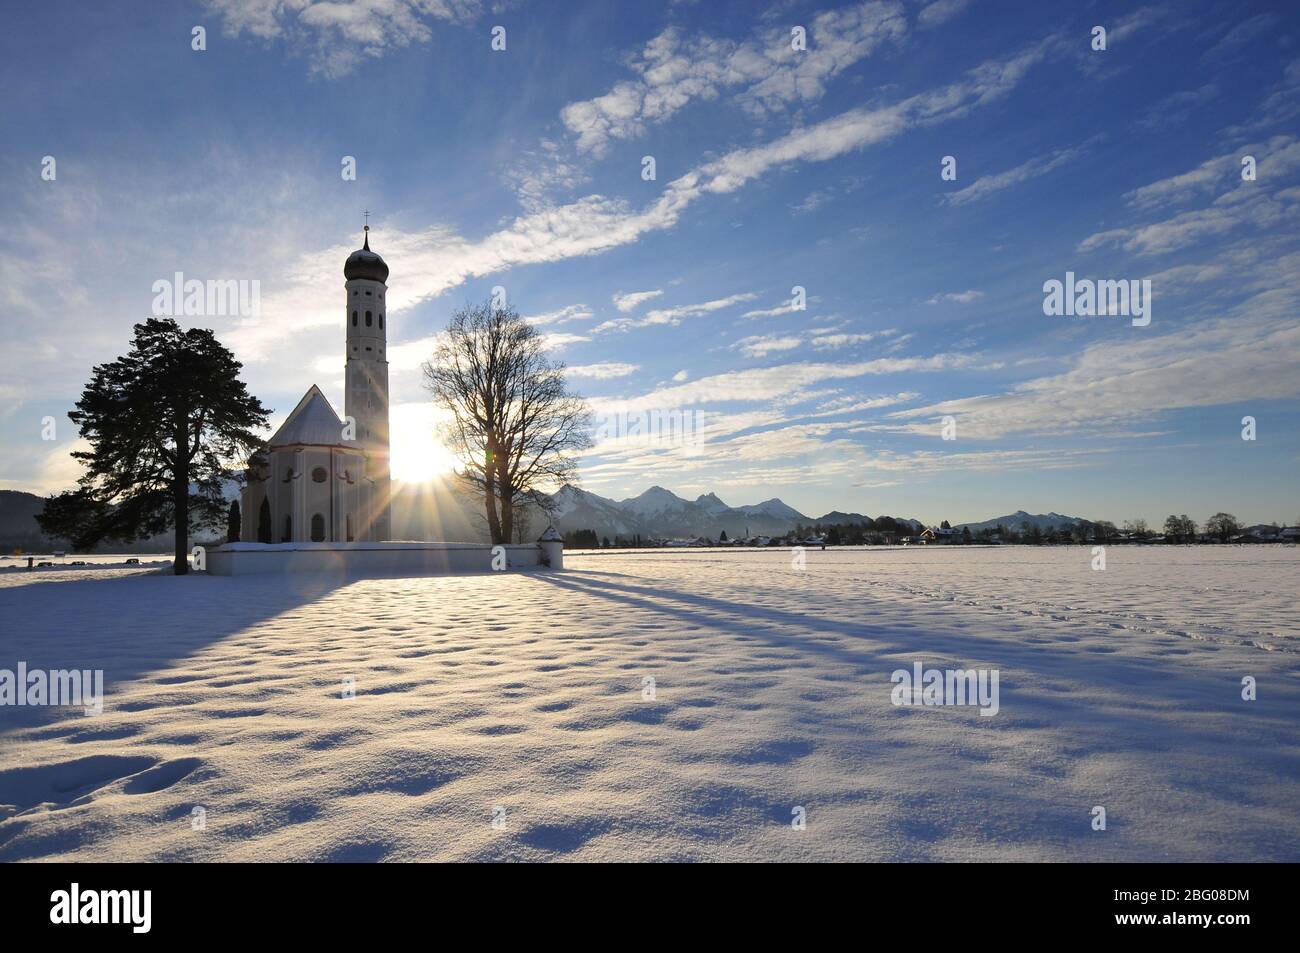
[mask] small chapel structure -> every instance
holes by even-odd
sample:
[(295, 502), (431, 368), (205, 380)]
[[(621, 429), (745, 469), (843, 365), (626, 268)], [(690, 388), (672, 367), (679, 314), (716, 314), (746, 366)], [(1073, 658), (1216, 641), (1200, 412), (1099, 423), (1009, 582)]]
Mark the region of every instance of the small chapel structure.
[(382, 257), (369, 249), (367, 224), (362, 247), (350, 254), (345, 263), (345, 420), (341, 420), (317, 385), (310, 388), (270, 440), (266, 451), (250, 459), (241, 496), (241, 539), (263, 543), (388, 541), (390, 537), (389, 388), (386, 349), (385, 301), (389, 269)]
[(216, 575), (299, 572), (323, 574), (373, 573), (419, 575), (538, 567), (563, 569), (563, 539), (552, 526), (535, 544), (492, 545), (464, 542), (392, 541), (388, 364), (386, 356), (386, 295), (389, 270), (383, 259), (369, 249), (368, 224), (362, 246), (345, 261), (345, 401), (342, 421), (319, 388), (313, 384), (269, 441), (266, 449), (249, 459), (241, 502), (241, 541), (228, 542), (206, 554), (207, 571)]

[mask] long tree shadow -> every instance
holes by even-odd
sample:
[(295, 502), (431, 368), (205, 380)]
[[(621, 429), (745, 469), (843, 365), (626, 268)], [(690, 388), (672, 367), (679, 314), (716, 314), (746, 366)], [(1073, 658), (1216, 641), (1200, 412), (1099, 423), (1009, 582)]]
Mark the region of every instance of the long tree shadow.
[[(1051, 727), (1123, 743), (1122, 750), (1174, 751), (1187, 747), (1234, 744), (1216, 731), (1193, 727), (1193, 719), (1170, 717), (1171, 713), (1228, 714), (1239, 718), (1250, 736), (1273, 733), (1292, 742), (1251, 753), (1252, 764), (1291, 779), (1300, 777), (1300, 758), (1294, 754), (1300, 744), (1300, 688), (1290, 684), (1275, 684), (1274, 704), (1241, 704), (1238, 672), (1216, 673), (1157, 658), (1095, 653), (1066, 643), (1032, 644), (1011, 637), (983, 636), (951, 627), (946, 632), (931, 626), (908, 634), (880, 622), (853, 622), (753, 603), (742, 603), (686, 591), (606, 581), (598, 571), (569, 571), (561, 575), (539, 574), (534, 578), (559, 588), (616, 602), (636, 609), (677, 617), (686, 625), (733, 629), (739, 635), (762, 639), (771, 646), (820, 655), (846, 666), (843, 681), (861, 680), (887, 696), (890, 672), (921, 660), (927, 667), (989, 666), (1001, 670), (1002, 716), (976, 721), (988, 729)], [(1086, 694), (1028, 692), (1031, 674), (1049, 680), (1065, 678), (1094, 688)], [(1239, 792), (1240, 778), (1224, 778), (1229, 790)], [(1150, 730), (1157, 718), (1160, 730)]]
[[(15, 671), (20, 660), (28, 671), (73, 670), (102, 670), (104, 698), (110, 708), (114, 687), (168, 667), (249, 628), (326, 597), (356, 580), (341, 574), (221, 577), (198, 573), (180, 577), (156, 572), (122, 577), (47, 580), (0, 588), (0, 668)], [(83, 713), (65, 706), (0, 706), (0, 737), (15, 730)]]
[[(214, 577), (202, 572), (178, 577), (165, 571), (112, 576), (89, 573), (71, 579), (62, 573), (0, 588), (0, 668), (16, 672), (20, 660), (28, 671), (102, 670), (105, 699), (111, 698), (114, 687), (158, 671), (252, 627), (325, 598), (361, 580), (431, 577), (427, 572), (352, 573), (340, 571)], [(69, 716), (69, 707), (4, 705), (0, 707), (0, 738), (8, 732)], [(514, 573), (491, 573), (486, 563), (482, 574), (501, 579)], [(438, 578), (479, 573), (446, 573)]]
[[(1257, 673), (1272, 672), (1268, 705), (1242, 701), (1238, 673), (1223, 663), (1207, 667), (1169, 659), (1095, 651), (1120, 648), (1124, 635), (1034, 644), (1025, 637), (1065, 635), (1048, 622), (1043, 630), (978, 634), (996, 629), (996, 620), (963, 610), (929, 613), (915, 603), (896, 603), (867, 596), (851, 601), (808, 587), (809, 607), (822, 605), (840, 618), (754, 601), (738, 601), (616, 577), (592, 570), (537, 577), (550, 586), (633, 609), (641, 619), (656, 614), (678, 619), (683, 630), (729, 631), (756, 647), (754, 671), (787, 670), (800, 686), (812, 677), (838, 686), (824, 702), (801, 691), (791, 698), (790, 732), (806, 740), (808, 725), (822, 726), (836, 756), (844, 756), (846, 771), (877, 755), (892, 759), (901, 788), (898, 827), (909, 840), (935, 841), (954, 829), (947, 797), (984, 806), (965, 822), (1000, 844), (1028, 844), (1081, 859), (1135, 858), (1152, 849), (1168, 859), (1196, 856), (1196, 849), (1132, 828), (1133, 839), (1103, 847), (1077, 819), (1096, 802), (1120, 808), (1112, 828), (1145, 814), (1180, 817), (1194, 827), (1200, 810), (1242, 817), (1218, 842), (1219, 858), (1294, 860), (1300, 850), (1300, 828), (1291, 809), (1300, 762), (1300, 689), (1275, 653), (1260, 653)], [(890, 672), (918, 660), (932, 668), (993, 667), (1001, 672), (1001, 711), (988, 719), (970, 711), (890, 708)], [(699, 654), (674, 672), (689, 680), (696, 666), (712, 674), (720, 669)], [(742, 676), (750, 669), (723, 646), (721, 667)], [(871, 721), (854, 730), (863, 699), (877, 699)], [(1116, 771), (1134, 769), (1146, 773), (1116, 789)], [(1028, 762), (1009, 750), (1042, 752)], [(919, 717), (936, 731), (916, 732)], [(1252, 657), (1234, 652), (1236, 662), (1250, 664)], [(861, 686), (858, 697), (842, 691), (851, 685)], [(801, 702), (825, 709), (799, 712)]]

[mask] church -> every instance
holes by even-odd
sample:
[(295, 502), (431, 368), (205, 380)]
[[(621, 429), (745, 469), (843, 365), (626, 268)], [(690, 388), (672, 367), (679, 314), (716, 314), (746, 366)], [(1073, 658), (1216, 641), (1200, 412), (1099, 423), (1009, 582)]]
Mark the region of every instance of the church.
[(319, 388), (313, 385), (271, 438), (266, 451), (250, 459), (241, 496), (241, 539), (260, 543), (333, 542), (374, 542), (390, 540), (389, 389), (386, 353), (385, 299), (389, 270), (383, 258), (369, 249), (367, 224), (362, 248), (351, 253), (344, 264), (346, 345), (344, 421), (340, 419)]

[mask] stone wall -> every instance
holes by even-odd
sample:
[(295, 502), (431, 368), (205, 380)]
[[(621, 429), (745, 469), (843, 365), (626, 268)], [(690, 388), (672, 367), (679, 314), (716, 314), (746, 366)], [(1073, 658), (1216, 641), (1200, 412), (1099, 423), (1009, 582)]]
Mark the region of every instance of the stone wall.
[(239, 542), (208, 550), (205, 557), (207, 572), (216, 575), (232, 575), (303, 572), (348, 575), (430, 575), (538, 567), (562, 568), (562, 544), (544, 542), (496, 547), (484, 544), (437, 542), (276, 543), (266, 544)]

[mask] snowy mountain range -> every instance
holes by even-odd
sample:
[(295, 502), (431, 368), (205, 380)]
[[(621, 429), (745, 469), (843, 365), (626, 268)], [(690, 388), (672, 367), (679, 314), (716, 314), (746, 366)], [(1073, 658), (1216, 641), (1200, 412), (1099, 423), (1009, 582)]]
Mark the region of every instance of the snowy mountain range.
[[(732, 538), (754, 535), (781, 536), (801, 526), (862, 523), (871, 518), (863, 514), (832, 511), (816, 518), (805, 515), (776, 497), (756, 504), (730, 506), (711, 491), (689, 501), (660, 486), (653, 486), (637, 496), (616, 501), (568, 484), (553, 495), (554, 511), (550, 516), (535, 510), (529, 514), (527, 536), (532, 539), (550, 522), (563, 533), (593, 529), (600, 537), (691, 538), (702, 536), (716, 539), (723, 530)], [(480, 501), (421, 484), (398, 484), (393, 488), (392, 519), (394, 539), (480, 541), (487, 539)], [(0, 491), (0, 547), (38, 550), (65, 543), (44, 538), (34, 518), (45, 502), (41, 497), (17, 491)], [(1080, 521), (1076, 518), (1054, 513), (1034, 515), (1021, 511), (982, 522), (956, 525), (976, 531), (1001, 525), (1018, 530), (1025, 521), (1046, 529)], [(165, 552), (171, 545), (171, 537), (166, 535), (127, 546), (119, 543), (104, 544), (113, 551)], [(917, 532), (925, 527), (921, 521), (894, 517)]]
[[(600, 536), (687, 537), (705, 536), (716, 539), (723, 530), (732, 538), (748, 535), (783, 535), (800, 525), (809, 526), (819, 523), (862, 522), (869, 518), (861, 514), (849, 514), (836, 511), (816, 518), (805, 515), (777, 498), (754, 504), (730, 506), (713, 493), (703, 494), (693, 500), (685, 499), (660, 486), (653, 486), (637, 496), (616, 501), (567, 484), (552, 497), (555, 507), (552, 520), (562, 533), (591, 528)], [(898, 519), (919, 531), (924, 526), (919, 521)]]
[(1029, 514), (1021, 509), (1012, 514), (980, 522), (956, 524), (955, 528), (969, 527), (973, 533), (983, 529), (995, 529), (999, 525), (1019, 531), (1023, 522), (1027, 522), (1041, 529), (1055, 529), (1064, 525), (1074, 525), (1084, 520), (1079, 517), (1067, 516), (1053, 512), (1046, 514)]

